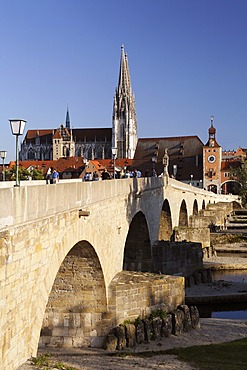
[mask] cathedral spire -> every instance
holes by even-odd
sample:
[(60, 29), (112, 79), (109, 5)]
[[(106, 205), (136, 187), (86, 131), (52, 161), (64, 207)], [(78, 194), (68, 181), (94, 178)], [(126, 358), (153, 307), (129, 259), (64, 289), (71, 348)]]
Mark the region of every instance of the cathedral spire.
[(122, 45), (121, 50), (120, 68), (118, 86), (115, 92), (113, 108), (113, 127), (112, 146), (118, 148), (118, 158), (134, 158), (135, 149), (137, 144), (137, 126), (136, 117), (135, 100), (134, 95), (132, 92), (129, 68), (127, 55), (124, 49), (124, 45)]
[(70, 129), (70, 123), (69, 110), (67, 105), (66, 119), (66, 127), (69, 131)]
[(129, 94), (131, 93), (131, 89), (130, 76), (128, 64), (128, 59), (127, 55), (124, 50), (124, 45), (121, 46), (121, 51), (120, 70), (119, 74), (118, 93), (120, 94), (122, 93)]

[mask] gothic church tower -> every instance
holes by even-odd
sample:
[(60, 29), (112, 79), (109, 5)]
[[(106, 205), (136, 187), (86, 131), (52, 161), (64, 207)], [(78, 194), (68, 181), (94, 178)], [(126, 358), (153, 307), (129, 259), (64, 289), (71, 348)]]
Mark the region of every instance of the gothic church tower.
[(53, 145), (52, 144), (53, 150), (53, 160), (57, 160), (62, 157), (71, 157), (75, 156), (75, 143), (73, 139), (72, 133), (72, 129), (70, 127), (70, 122), (69, 111), (67, 107), (66, 118), (66, 127), (63, 126), (65, 125), (60, 125), (60, 126), (55, 132), (52, 139)]
[(137, 143), (137, 126), (136, 115), (135, 100), (134, 95), (132, 91), (129, 71), (127, 54), (125, 54), (124, 47), (122, 44), (121, 51), (121, 57), (120, 66), (119, 81), (118, 86), (115, 92), (114, 98), (113, 111), (112, 134), (112, 147), (117, 148), (117, 158), (126, 158), (133, 159)]

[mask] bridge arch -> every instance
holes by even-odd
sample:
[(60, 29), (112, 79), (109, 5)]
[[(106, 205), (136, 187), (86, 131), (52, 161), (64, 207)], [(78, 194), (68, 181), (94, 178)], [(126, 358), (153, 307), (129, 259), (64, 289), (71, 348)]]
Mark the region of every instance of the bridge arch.
[(205, 210), (206, 206), (205, 201), (203, 198), (202, 205), (202, 210)]
[(235, 180), (231, 179), (233, 180), (228, 180), (222, 183), (221, 186), (221, 193), (224, 194), (229, 194), (238, 195), (240, 191), (241, 187), (241, 185), (239, 181)]
[(183, 199), (181, 203), (179, 214), (179, 224), (177, 225), (182, 226), (186, 226), (187, 228), (188, 224), (188, 217), (187, 206), (185, 200)]
[(207, 190), (212, 192), (216, 194), (218, 193), (218, 188), (216, 184), (211, 184), (207, 186)]
[(198, 203), (196, 199), (195, 199), (193, 203), (193, 215), (198, 215)]
[(107, 311), (107, 306), (106, 291), (103, 273), (98, 257), (92, 245), (85, 240), (77, 243), (68, 253), (64, 259), (58, 271), (51, 290), (46, 307), (41, 333), (40, 341), (43, 346), (56, 345), (62, 347), (75, 347), (92, 344), (92, 332), (94, 337), (101, 336), (102, 318), (103, 314)]
[(172, 225), (171, 210), (169, 202), (166, 198), (165, 201), (163, 203), (160, 217), (159, 232), (159, 240), (170, 240), (170, 238), (172, 234), (173, 228), (172, 230)]
[(147, 221), (145, 216), (143, 212), (139, 210), (134, 216), (130, 224), (125, 244), (124, 251), (123, 269), (131, 271), (150, 271), (151, 263), (151, 245), (148, 227)]

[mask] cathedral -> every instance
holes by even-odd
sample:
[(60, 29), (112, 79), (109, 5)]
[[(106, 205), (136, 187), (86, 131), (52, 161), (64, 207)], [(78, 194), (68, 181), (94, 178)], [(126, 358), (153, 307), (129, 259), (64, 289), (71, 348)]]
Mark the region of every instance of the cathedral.
[(136, 112), (134, 95), (132, 91), (128, 62), (128, 58), (122, 45), (121, 52), (119, 79), (118, 86), (115, 92), (113, 106), (112, 128), (71, 128), (69, 109), (67, 108), (65, 124), (61, 124), (59, 128), (51, 129), (44, 129), (28, 130), (24, 139), (21, 145), (19, 156), (21, 161), (30, 160), (56, 160), (62, 157), (82, 157), (88, 159), (108, 159), (112, 158), (112, 148), (117, 148), (117, 158), (124, 158), (133, 159), (137, 143), (137, 129)]

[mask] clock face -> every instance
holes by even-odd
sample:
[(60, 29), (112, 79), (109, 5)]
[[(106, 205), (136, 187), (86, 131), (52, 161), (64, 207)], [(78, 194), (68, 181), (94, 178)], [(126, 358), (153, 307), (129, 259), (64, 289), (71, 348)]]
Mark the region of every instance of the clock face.
[(214, 155), (210, 155), (208, 158), (208, 162), (210, 163), (214, 163), (216, 161), (216, 157)]

